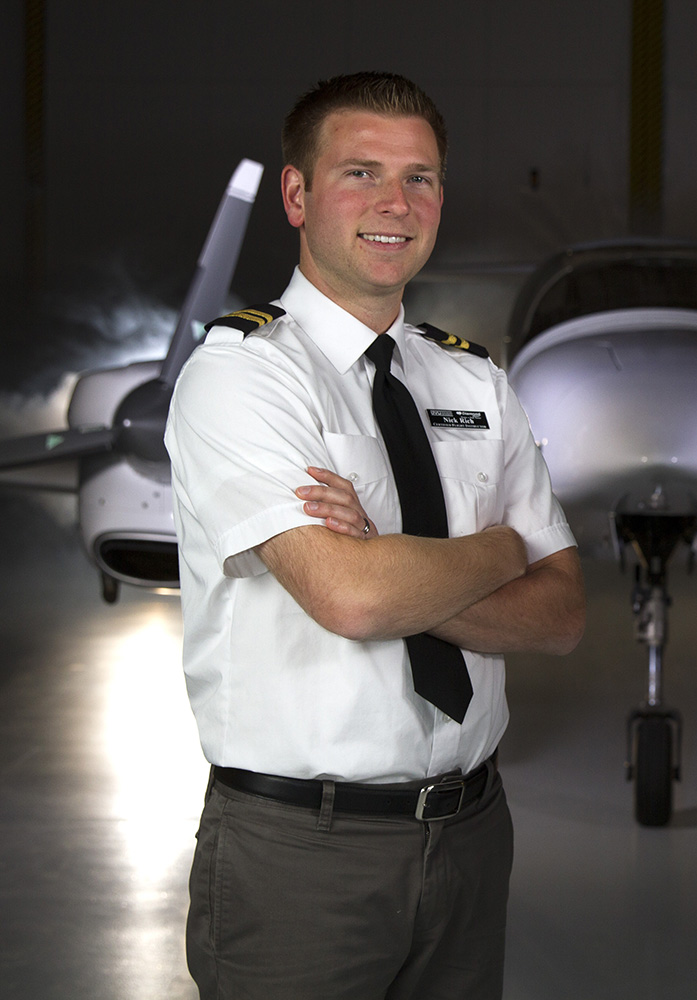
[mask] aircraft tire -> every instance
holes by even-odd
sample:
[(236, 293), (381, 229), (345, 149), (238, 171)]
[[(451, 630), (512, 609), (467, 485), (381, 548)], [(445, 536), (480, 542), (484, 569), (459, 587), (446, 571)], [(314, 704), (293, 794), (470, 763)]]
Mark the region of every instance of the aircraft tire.
[(660, 715), (642, 718), (638, 725), (636, 738), (635, 787), (635, 816), (639, 824), (646, 826), (662, 826), (669, 822), (672, 812), (672, 729), (668, 719)]

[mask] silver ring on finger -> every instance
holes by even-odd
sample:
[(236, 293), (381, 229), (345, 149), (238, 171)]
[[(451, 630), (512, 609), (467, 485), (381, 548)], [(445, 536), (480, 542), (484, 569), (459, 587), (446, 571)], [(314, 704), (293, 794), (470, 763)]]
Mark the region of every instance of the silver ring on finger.
[(368, 535), (371, 529), (370, 524), (367, 518), (364, 517), (364, 522), (365, 522), (364, 526), (362, 530), (364, 534), (364, 535)]

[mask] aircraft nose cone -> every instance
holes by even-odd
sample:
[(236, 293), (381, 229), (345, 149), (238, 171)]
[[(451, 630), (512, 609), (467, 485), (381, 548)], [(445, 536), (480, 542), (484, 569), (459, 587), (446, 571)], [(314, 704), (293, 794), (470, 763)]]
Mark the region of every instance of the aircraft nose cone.
[(167, 462), (168, 458), (163, 439), (166, 420), (172, 392), (172, 388), (159, 380), (153, 380), (139, 385), (128, 394), (117, 409), (114, 422), (118, 432), (117, 449), (128, 456), (142, 461), (156, 463)]

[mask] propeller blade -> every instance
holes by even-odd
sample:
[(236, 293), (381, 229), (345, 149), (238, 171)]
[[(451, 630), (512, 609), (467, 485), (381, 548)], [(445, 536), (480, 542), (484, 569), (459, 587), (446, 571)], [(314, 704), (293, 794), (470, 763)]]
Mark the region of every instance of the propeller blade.
[(16, 489), (35, 492), (46, 491), (52, 493), (74, 494), (78, 492), (79, 486), (79, 461), (75, 459), (68, 459), (64, 461), (0, 470), (0, 487), (4, 493), (8, 489)]
[(19, 468), (26, 466), (63, 461), (74, 458), (103, 453), (111, 450), (114, 440), (114, 432), (109, 428), (99, 428), (92, 430), (84, 430), (68, 429), (48, 432), (0, 441), (0, 470)]
[(221, 313), (239, 255), (251, 211), (263, 172), (263, 166), (255, 161), (245, 159), (240, 162), (231, 179), (219, 206), (198, 261), (195, 273), (184, 303), (168, 353), (163, 363), (160, 377), (168, 386), (173, 386), (181, 368), (203, 335), (203, 325)]

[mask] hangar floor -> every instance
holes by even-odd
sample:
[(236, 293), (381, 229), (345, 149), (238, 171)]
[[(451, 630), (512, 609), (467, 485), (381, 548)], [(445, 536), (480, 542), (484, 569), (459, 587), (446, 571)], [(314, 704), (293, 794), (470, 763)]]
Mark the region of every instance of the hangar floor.
[[(206, 773), (189, 712), (179, 668), (179, 602), (131, 590), (113, 608), (100, 603), (94, 574), (69, 534), (43, 512), (18, 499), (1, 499), (0, 658), (0, 824), (3, 848), (0, 863), (2, 996), (8, 1000), (194, 1000), (195, 992), (186, 972), (182, 945), (188, 867)], [(625, 717), (644, 694), (645, 652), (633, 642), (629, 604), (630, 581), (611, 566), (587, 565), (590, 600), (589, 628), (580, 648), (568, 658), (510, 657), (508, 687), (513, 719), (500, 754), (518, 839), (510, 908), (506, 1000), (641, 1000), (693, 998), (697, 973), (697, 675), (695, 660), (697, 577), (688, 577), (678, 556), (672, 578), (671, 638), (666, 659), (667, 698), (684, 713), (684, 780), (677, 786), (674, 820), (668, 828), (644, 829), (633, 821), (631, 787), (624, 781)]]

